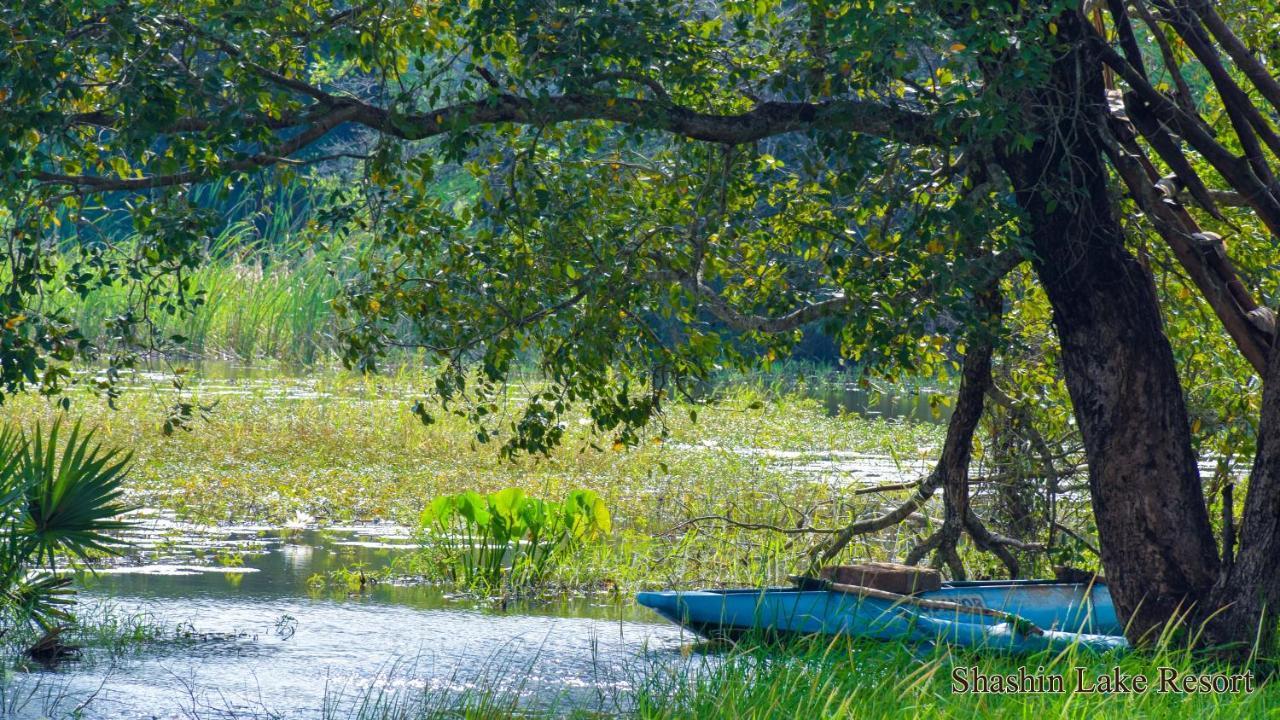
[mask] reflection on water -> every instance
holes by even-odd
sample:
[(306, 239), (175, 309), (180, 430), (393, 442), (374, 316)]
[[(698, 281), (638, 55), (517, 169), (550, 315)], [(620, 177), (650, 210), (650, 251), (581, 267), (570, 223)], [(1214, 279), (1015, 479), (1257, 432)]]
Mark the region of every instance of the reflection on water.
[(906, 389), (887, 392), (866, 389), (852, 383), (839, 384), (828, 384), (810, 389), (807, 394), (820, 400), (829, 415), (853, 414), (873, 418), (933, 423), (945, 422), (950, 416), (952, 407), (944, 402), (946, 398), (931, 390), (912, 390)]
[[(430, 587), (378, 584), (355, 594), (340, 588), (317, 590), (307, 581), (314, 575), (349, 567), (382, 568), (410, 545), (402, 529), (391, 526), (286, 531), (250, 526), (216, 528), (185, 526), (162, 514), (153, 514), (133, 536), (136, 547), (129, 557), (100, 573), (82, 578), (86, 606), (110, 606), (115, 614), (145, 612), (164, 628), (182, 628), (182, 638), (163, 640), (117, 658), (103, 650), (91, 650), (83, 662), (67, 664), (54, 673), (15, 673), (8, 678), (4, 700), (19, 718), (66, 714), (92, 695), (81, 715), (104, 718), (201, 717), (297, 717), (344, 716), (359, 696), (386, 692), (431, 693), (451, 696), (489, 689), (510, 691), (532, 706), (571, 706), (604, 711), (615, 709), (637, 663), (680, 656), (676, 649), (691, 638), (642, 609), (582, 598), (496, 609)], [(39, 688), (21, 707), (11, 700), (30, 688)]]

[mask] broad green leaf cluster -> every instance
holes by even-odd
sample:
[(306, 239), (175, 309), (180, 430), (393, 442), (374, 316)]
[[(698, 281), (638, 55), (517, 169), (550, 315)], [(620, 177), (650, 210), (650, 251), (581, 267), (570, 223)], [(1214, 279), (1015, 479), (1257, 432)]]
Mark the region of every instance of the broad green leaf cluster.
[(608, 538), (612, 527), (609, 511), (603, 499), (591, 490), (572, 490), (560, 501), (548, 501), (529, 496), (519, 488), (511, 487), (485, 495), (471, 491), (436, 497), (422, 513), (421, 524), (427, 551), (437, 558), (440, 572), (449, 579), (466, 585), (491, 591), (522, 588), (537, 584), (565, 554), (578, 550), (583, 544)]

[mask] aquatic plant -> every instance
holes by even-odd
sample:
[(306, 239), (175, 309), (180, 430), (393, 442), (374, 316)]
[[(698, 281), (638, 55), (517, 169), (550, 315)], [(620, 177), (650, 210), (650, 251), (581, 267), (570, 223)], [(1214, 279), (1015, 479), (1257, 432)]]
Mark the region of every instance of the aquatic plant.
[(57, 573), (57, 559), (64, 556), (85, 559), (98, 554), (113, 554), (118, 546), (107, 533), (124, 528), (126, 523), (116, 518), (126, 509), (122, 501), (122, 485), (132, 456), (117, 449), (106, 449), (93, 441), (94, 431), (82, 433), (78, 421), (64, 443), (59, 443), (60, 418), (46, 432), (39, 426), (30, 436), (12, 426), (0, 427), (0, 623), (6, 625), (32, 623), (48, 632), (70, 618), (68, 607), (72, 601), (71, 577)]
[(366, 563), (361, 562), (327, 571), (314, 573), (307, 579), (306, 584), (309, 590), (314, 593), (318, 593), (328, 589), (341, 589), (350, 594), (361, 593), (377, 585), (386, 574), (382, 571), (370, 570)]
[[(166, 353), (250, 360), (268, 358), (291, 364), (307, 364), (335, 357), (337, 327), (330, 303), (363, 250), (358, 247), (344, 248), (342, 252), (315, 247), (297, 238), (277, 246), (254, 240), (242, 224), (230, 225), (211, 247), (209, 262), (191, 272), (188, 280), (192, 294), (200, 301), (186, 312), (159, 315), (152, 320), (151, 339), (163, 341)], [(95, 288), (81, 296), (66, 291), (56, 295), (56, 301), (66, 308), (87, 338), (102, 347), (115, 347), (116, 319), (132, 310), (137, 301), (127, 288), (112, 285)], [(138, 242), (135, 237), (120, 240), (122, 247)], [(58, 263), (69, 264), (72, 260), (60, 257)]]
[[(793, 393), (775, 396), (769, 376), (726, 376), (708, 399), (669, 406), (665, 440), (622, 451), (589, 445), (596, 440), (589, 425), (571, 420), (566, 429), (566, 447), (544, 459), (511, 461), (494, 444), (478, 445), (465, 418), (442, 413), (433, 425), (423, 425), (404, 401), (436, 378), (428, 369), (402, 367), (374, 378), (329, 368), (297, 377), (280, 368), (253, 371), (208, 362), (194, 367), (186, 389), (197, 403), (218, 402), (213, 422), (161, 440), (156, 429), (165, 421), (173, 390), (164, 379), (141, 373), (126, 376), (132, 387), (116, 400), (117, 412), (82, 389), (75, 391), (78, 411), (105, 444), (134, 448), (136, 460), (129, 482), (131, 501), (202, 522), (290, 523), (301, 513), (335, 523), (390, 521), (417, 528), (424, 505), (437, 495), (518, 487), (533, 497), (560, 500), (575, 488), (592, 489), (604, 499), (613, 521), (610, 542), (590, 544), (560, 557), (541, 584), (575, 590), (615, 589), (621, 597), (640, 589), (779, 582), (804, 562), (809, 546), (804, 540), (707, 521), (687, 524), (688, 519), (728, 514), (735, 519), (779, 527), (834, 526), (844, 517), (879, 512), (915, 491), (910, 485), (867, 493), (862, 483), (907, 481), (934, 463), (944, 425), (829, 413), (820, 401)], [(858, 546), (858, 557), (873, 559), (900, 557), (916, 539), (915, 533), (890, 530)], [(28, 426), (54, 418), (50, 403), (34, 395), (6, 400), (8, 416)], [(438, 577), (440, 571), (429, 547), (398, 562), (400, 575)], [(1060, 500), (1060, 512), (1090, 518), (1087, 501)], [(532, 383), (510, 387), (513, 394), (538, 390)]]
[(593, 490), (571, 490), (560, 503), (527, 496), (520, 488), (511, 487), (486, 495), (470, 491), (436, 497), (422, 513), (421, 522), (427, 548), (435, 553), (442, 571), (451, 579), (473, 587), (499, 588), (505, 580), (511, 587), (527, 586), (540, 580), (561, 556), (586, 542), (607, 536), (611, 529), (610, 513), (603, 500)]

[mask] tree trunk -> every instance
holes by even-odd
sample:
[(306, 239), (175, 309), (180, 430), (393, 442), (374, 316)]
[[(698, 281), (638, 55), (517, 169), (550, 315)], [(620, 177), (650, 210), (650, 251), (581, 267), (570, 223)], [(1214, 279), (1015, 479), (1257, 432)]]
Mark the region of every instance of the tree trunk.
[(908, 564), (916, 564), (932, 552), (936, 552), (940, 560), (948, 565), (955, 579), (965, 579), (965, 571), (956, 549), (969, 513), (969, 470), (972, 456), (973, 438), (983, 414), (985, 397), (991, 382), (993, 345), (991, 336), (996, 331), (1001, 313), (1002, 297), (998, 291), (992, 290), (980, 294), (975, 300), (980, 312), (989, 324), (985, 327), (977, 327), (968, 335), (968, 348), (962, 362), (961, 381), (941, 454), (935, 470), (940, 478), (944, 493), (944, 521), (942, 527), (910, 551), (904, 561)]
[[(1086, 448), (1092, 500), (1110, 590), (1133, 641), (1147, 639), (1188, 602), (1203, 599), (1214, 583), (1219, 562), (1191, 442), (1187, 416), (1172, 351), (1164, 334), (1152, 279), (1124, 247), (1124, 237), (1109, 200), (1099, 136), (1104, 118), (1104, 90), (1098, 62), (1079, 41), (1061, 54), (1046, 88), (1033, 94), (1029, 107), (1036, 108), (1038, 141), (1027, 151), (1008, 152), (999, 159), (1012, 182), (1036, 256), (1034, 266), (1049, 298), (1061, 347), (1063, 370)], [(1064, 14), (1064, 33), (1080, 33), (1077, 16)]]
[(1236, 654), (1247, 652), (1256, 640), (1266, 649), (1274, 638), (1277, 612), (1276, 607), (1280, 602), (1280, 353), (1271, 350), (1264, 377), (1262, 406), (1254, 464), (1251, 471), (1240, 536), (1240, 550), (1233, 563), (1224, 568), (1220, 580), (1201, 614), (1208, 615), (1205, 631), (1206, 644), (1219, 646)]
[(812, 551), (810, 573), (816, 572), (819, 564), (834, 559), (856, 535), (879, 530), (901, 521), (924, 505), (939, 485), (944, 488), (944, 521), (941, 527), (910, 550), (904, 560), (908, 564), (917, 564), (933, 552), (939, 563), (947, 565), (955, 579), (965, 579), (965, 569), (956, 548), (963, 531), (968, 530), (976, 545), (997, 555), (1016, 578), (1019, 564), (1001, 540), (985, 529), (969, 505), (969, 472), (972, 456), (973, 439), (983, 415), (986, 397), (992, 386), (993, 335), (998, 332), (1003, 303), (998, 287), (1002, 275), (992, 280), (991, 286), (976, 295), (975, 304), (984, 319), (967, 336), (968, 349), (963, 359), (960, 383), (953, 412), (949, 420), (942, 452), (933, 470), (910, 499), (896, 508), (877, 517), (853, 522)]

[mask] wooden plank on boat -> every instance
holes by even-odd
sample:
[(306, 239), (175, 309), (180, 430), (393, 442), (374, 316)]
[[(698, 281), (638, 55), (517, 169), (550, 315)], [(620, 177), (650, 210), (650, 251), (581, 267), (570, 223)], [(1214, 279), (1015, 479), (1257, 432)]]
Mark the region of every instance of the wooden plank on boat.
[(1095, 585), (1100, 584), (1105, 584), (1105, 577), (1101, 573), (1063, 565), (1054, 565), (1053, 568), (1055, 579), (1060, 582), (1068, 583), (1091, 584)]
[(893, 563), (881, 562), (864, 562), (850, 565), (829, 566), (822, 569), (819, 574), (822, 578), (836, 583), (871, 588), (904, 595), (922, 592), (937, 591), (941, 586), (941, 576), (937, 570)]

